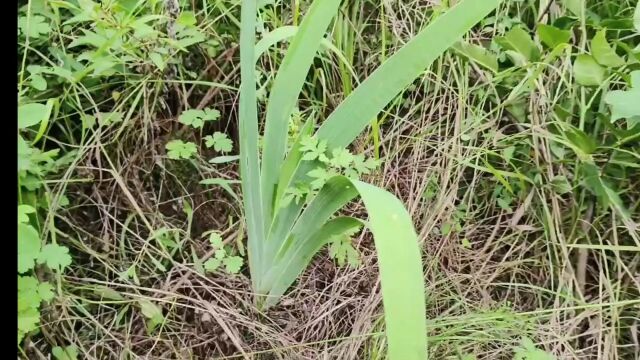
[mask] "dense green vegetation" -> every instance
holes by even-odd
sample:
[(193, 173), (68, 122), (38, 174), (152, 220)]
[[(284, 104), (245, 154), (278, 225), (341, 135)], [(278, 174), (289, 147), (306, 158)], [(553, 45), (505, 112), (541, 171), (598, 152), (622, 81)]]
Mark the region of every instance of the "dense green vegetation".
[(427, 341), (429, 357), (436, 359), (631, 359), (640, 356), (637, 340), (640, 308), (640, 6), (633, 0), (394, 1), (370, 0), (279, 1), (163, 0), (32, 0), (18, 5), (18, 356), (24, 358), (86, 359), (126, 358), (421, 359)]

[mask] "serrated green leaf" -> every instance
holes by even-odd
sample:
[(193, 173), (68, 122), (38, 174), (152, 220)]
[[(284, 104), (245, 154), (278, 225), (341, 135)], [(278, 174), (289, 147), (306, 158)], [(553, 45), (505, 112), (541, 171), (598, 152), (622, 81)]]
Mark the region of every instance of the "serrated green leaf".
[[(40, 314), (38, 310), (33, 308), (29, 308), (18, 312), (18, 330), (24, 334), (26, 334), (37, 329), (40, 321)], [(19, 337), (20, 340), (20, 334)]]
[(203, 265), (205, 270), (209, 272), (214, 272), (221, 266), (222, 262), (220, 259), (216, 258), (209, 258)]
[(35, 261), (40, 254), (41, 244), (40, 238), (37, 230), (33, 227), (24, 223), (20, 223), (18, 226), (18, 273), (22, 274), (32, 269), (35, 265)]
[(204, 122), (211, 119), (205, 118), (206, 114), (203, 110), (191, 109), (183, 112), (179, 117), (179, 122), (197, 129), (204, 127)]
[(218, 233), (214, 231), (209, 234), (209, 241), (211, 245), (214, 249), (218, 249), (223, 247), (223, 242), (222, 238), (219, 233)]
[(38, 38), (42, 35), (45, 35), (51, 32), (51, 28), (45, 17), (38, 15), (34, 15), (29, 18), (25, 16), (18, 18), (18, 27), (22, 33), (31, 38)]
[(596, 61), (601, 65), (608, 67), (618, 67), (624, 65), (625, 63), (624, 59), (617, 55), (606, 39), (606, 29), (601, 29), (603, 30), (598, 31), (594, 37), (591, 41), (591, 51)]
[(222, 152), (228, 152), (232, 151), (233, 147), (233, 143), (231, 139), (224, 133), (219, 132), (215, 132), (213, 135), (209, 135), (205, 137), (205, 145), (209, 148), (213, 147), (215, 151)]
[(46, 282), (43, 282), (38, 284), (38, 293), (41, 300), (47, 302), (53, 299), (55, 295), (54, 292), (54, 288), (50, 283)]
[(39, 309), (42, 300), (38, 290), (40, 285), (38, 281), (35, 277), (31, 276), (18, 276), (18, 311), (24, 311), (30, 308)]
[(332, 157), (330, 161), (331, 166), (338, 168), (349, 168), (353, 160), (353, 156), (347, 149), (343, 148), (337, 148), (332, 151)]
[(605, 69), (597, 63), (597, 62), (592, 56), (585, 54), (581, 54), (576, 57), (573, 66), (573, 73), (578, 84), (585, 86), (599, 86), (604, 82), (605, 76)]
[(193, 155), (197, 153), (197, 148), (195, 144), (191, 142), (186, 142), (186, 143), (181, 140), (172, 140), (165, 145), (167, 152), (167, 156), (171, 159), (177, 160), (182, 159), (190, 159)]
[(216, 259), (220, 259), (221, 260), (225, 258), (227, 254), (224, 248), (220, 248), (215, 251), (214, 256)]
[(360, 262), (359, 254), (352, 244), (352, 236), (359, 231), (359, 228), (352, 228), (339, 235), (334, 236), (330, 241), (329, 251), (329, 255), (337, 261), (339, 266), (345, 266), (346, 263), (351, 267), (355, 267), (359, 266)]
[(71, 265), (72, 261), (68, 248), (57, 244), (46, 244), (41, 250), (37, 260), (38, 264), (45, 264), (52, 270), (63, 271), (67, 266)]
[(220, 116), (220, 112), (216, 109), (209, 108), (205, 108), (203, 111), (203, 119), (206, 121), (214, 121), (218, 120)]

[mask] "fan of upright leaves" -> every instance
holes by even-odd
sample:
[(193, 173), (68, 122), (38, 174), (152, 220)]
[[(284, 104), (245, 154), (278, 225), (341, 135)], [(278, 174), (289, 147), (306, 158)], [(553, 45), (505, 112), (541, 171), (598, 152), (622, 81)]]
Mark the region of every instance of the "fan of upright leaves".
[[(364, 223), (373, 233), (379, 262), (389, 355), (390, 359), (423, 360), (427, 358), (426, 335), (425, 296), (421, 259), (416, 234), (409, 215), (400, 201), (384, 190), (360, 181), (338, 176), (330, 178), (316, 196), (306, 202), (293, 202), (283, 205), (284, 192), (293, 184), (307, 179), (307, 174), (316, 164), (312, 161), (303, 161), (298, 138), (287, 154), (287, 125), (312, 62), (327, 30), (342, 0), (317, 0), (313, 2), (290, 44), (271, 90), (266, 113), (263, 156), (259, 157), (255, 63), (257, 0), (242, 0), (240, 116), (240, 162), (245, 214), (248, 232), (249, 262), (253, 287), (258, 295), (257, 304), (264, 308), (274, 305), (309, 263), (311, 259), (332, 237), (350, 231)], [(328, 150), (349, 145), (375, 116), (438, 57), (458, 40), (474, 25), (497, 7), (501, 0), (464, 0), (436, 19), (367, 78), (330, 116), (314, 135), (329, 145)], [(359, 194), (369, 214), (368, 222), (349, 217), (331, 217), (341, 208)]]

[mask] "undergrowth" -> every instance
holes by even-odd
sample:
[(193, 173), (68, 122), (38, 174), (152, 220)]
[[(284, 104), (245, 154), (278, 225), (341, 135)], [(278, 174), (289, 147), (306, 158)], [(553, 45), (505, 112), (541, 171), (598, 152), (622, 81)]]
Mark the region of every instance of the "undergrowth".
[[(276, 306), (263, 313), (254, 304), (247, 264), (246, 236), (238, 171), (238, 118), (240, 1), (33, 0), (20, 2), (18, 14), (18, 355), (23, 358), (89, 359), (128, 358), (384, 359), (387, 352), (377, 267), (371, 234), (360, 230), (333, 239)], [(420, 240), (425, 276), (430, 357), (437, 359), (638, 359), (640, 223), (640, 11), (635, 1), (506, 1), (393, 100), (352, 145), (328, 152), (321, 139), (302, 136), (303, 158), (320, 162), (308, 182), (285, 189), (284, 204), (303, 202), (335, 174), (362, 178), (398, 195), (410, 211)], [(320, 124), (370, 73), (455, 2), (353, 0), (344, 2), (317, 54), (288, 127), (290, 141), (300, 138), (306, 124)], [(283, 55), (310, 2), (262, 1), (256, 31), (261, 55), (257, 63), (258, 100), (263, 111)], [(341, 214), (364, 217), (361, 203), (351, 203)]]

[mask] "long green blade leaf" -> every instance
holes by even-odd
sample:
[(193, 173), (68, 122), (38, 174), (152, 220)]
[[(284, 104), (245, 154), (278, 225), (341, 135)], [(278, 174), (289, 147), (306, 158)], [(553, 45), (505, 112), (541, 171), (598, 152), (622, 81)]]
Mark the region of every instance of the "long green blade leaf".
[(384, 190), (360, 181), (352, 181), (362, 199), (369, 215), (368, 227), (373, 234), (378, 259), (382, 290), (389, 358), (393, 360), (427, 360), (427, 341), (425, 303), (425, 293), (421, 257), (416, 234), (410, 217), (403, 205), (396, 197)]
[(241, 12), (241, 25), (240, 44), (241, 78), (239, 116), (240, 168), (243, 197), (248, 236), (248, 250), (251, 275), (254, 288), (258, 288), (262, 266), (261, 262), (265, 233), (265, 224), (262, 212), (262, 199), (260, 185), (260, 168), (258, 142), (258, 125), (254, 49), (256, 38), (255, 33), (257, 12), (256, 0), (243, 0)]
[(330, 116), (323, 124), (317, 132), (319, 138), (327, 140), (330, 147), (343, 147), (349, 145), (381, 110), (401, 91), (409, 85), (436, 59), (457, 41), (478, 22), (497, 7), (502, 0), (464, 0), (432, 22), (414, 38), (385, 62), (354, 91)]
[(426, 346), (426, 321), (424, 285), (421, 258), (416, 235), (411, 219), (401, 202), (387, 191), (359, 181), (337, 176), (329, 180), (317, 196), (309, 205), (297, 221), (289, 236), (282, 244), (275, 258), (274, 268), (265, 277), (264, 285), (271, 287), (266, 302), (267, 306), (274, 305), (309, 263), (312, 257), (331, 237), (354, 227), (353, 221), (345, 219), (334, 222), (330, 221), (323, 225), (331, 215), (357, 194), (362, 198), (370, 218), (366, 224), (373, 233), (378, 257), (382, 287), (383, 300), (390, 359), (397, 360), (423, 360), (427, 359)]
[(292, 41), (280, 67), (271, 91), (267, 107), (264, 138), (264, 148), (262, 166), (262, 180), (263, 212), (265, 219), (271, 220), (272, 216), (275, 192), (280, 173), (280, 168), (284, 159), (286, 150), (287, 130), (289, 118), (298, 98), (311, 64), (326, 31), (332, 19), (338, 10), (341, 0), (316, 0), (312, 4)]

